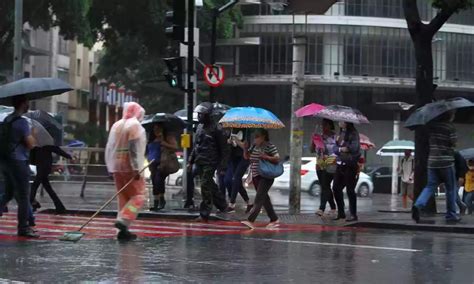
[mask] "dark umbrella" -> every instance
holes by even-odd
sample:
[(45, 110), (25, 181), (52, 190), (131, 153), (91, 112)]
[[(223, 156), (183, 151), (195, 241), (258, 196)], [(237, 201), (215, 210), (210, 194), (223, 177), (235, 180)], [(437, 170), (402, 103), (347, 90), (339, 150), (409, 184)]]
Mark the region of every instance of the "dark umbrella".
[(459, 152), (463, 157), (463, 158), (467, 160), (474, 159), (474, 148), (470, 148), (462, 150)]
[[(175, 115), (182, 119), (182, 120), (186, 122), (187, 120), (187, 111), (186, 109), (182, 109), (177, 111), (173, 114)], [(197, 123), (198, 121), (198, 114), (195, 112), (193, 112), (193, 123)]]
[(453, 110), (470, 107), (474, 107), (474, 103), (464, 98), (459, 97), (457, 98), (447, 99), (427, 104), (422, 107), (417, 109), (414, 113), (410, 115), (405, 124), (405, 127), (411, 129), (424, 125), (445, 113)]
[(357, 124), (369, 123), (368, 119), (358, 110), (350, 107), (338, 105), (330, 105), (325, 108), (319, 112), (314, 116), (324, 118), (334, 121), (339, 121)]
[(231, 107), (227, 105), (216, 102), (212, 104), (214, 105), (213, 106), (211, 115), (214, 116), (223, 116)]
[(172, 130), (181, 130), (185, 128), (186, 124), (182, 119), (177, 116), (173, 114), (165, 113), (156, 113), (158, 114), (151, 115), (146, 118), (142, 123), (142, 124), (147, 130), (151, 130), (151, 127), (155, 124), (162, 124), (165, 129)]
[(73, 89), (70, 85), (59, 79), (55, 78), (27, 78), (16, 81), (0, 86), (0, 103), (10, 104), (12, 96), (13, 97), (25, 95), (29, 100), (33, 100), (51, 96), (57, 95), (73, 90)]
[(62, 124), (57, 121), (52, 115), (44, 111), (40, 110), (34, 110), (36, 111), (31, 111), (25, 114), (25, 116), (35, 120), (39, 122), (49, 133), (53, 138), (55, 141), (55, 145), (60, 146), (62, 143), (63, 132), (63, 128)]

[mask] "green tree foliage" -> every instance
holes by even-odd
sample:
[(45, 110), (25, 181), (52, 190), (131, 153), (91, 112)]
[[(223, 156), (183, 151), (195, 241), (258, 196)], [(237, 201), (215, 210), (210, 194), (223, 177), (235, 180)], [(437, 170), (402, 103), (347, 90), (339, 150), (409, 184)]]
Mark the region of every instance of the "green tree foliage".
[[(91, 32), (89, 22), (87, 16), (90, 10), (90, 5), (92, 0), (24, 0), (24, 4), (23, 21), (34, 28), (39, 28), (47, 30), (55, 26), (60, 27), (60, 34), (67, 39), (77, 39), (90, 47), (94, 41)], [(12, 64), (12, 44), (14, 32), (14, 22), (15, 0), (0, 0), (0, 70), (5, 69), (10, 69)]]

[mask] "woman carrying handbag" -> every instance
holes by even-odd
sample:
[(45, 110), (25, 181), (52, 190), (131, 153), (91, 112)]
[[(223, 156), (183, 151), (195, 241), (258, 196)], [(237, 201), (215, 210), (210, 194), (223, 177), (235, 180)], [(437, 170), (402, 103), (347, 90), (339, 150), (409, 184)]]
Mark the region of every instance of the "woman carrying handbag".
[(178, 171), (179, 165), (175, 152), (178, 148), (175, 136), (163, 129), (162, 125), (158, 124), (155, 124), (148, 143), (146, 154), (149, 161), (155, 160), (154, 161), (150, 168), (151, 173), (150, 178), (152, 182), (153, 188), (154, 202), (153, 206), (150, 210), (155, 211), (163, 209), (166, 205), (165, 194), (165, 182), (168, 175)]
[[(254, 186), (257, 192), (255, 199), (253, 208), (250, 210), (250, 214), (247, 220), (241, 223), (252, 229), (256, 229), (254, 224), (263, 206), (271, 222), (267, 226), (267, 228), (275, 228), (279, 226), (279, 221), (272, 204), (268, 193), (274, 181), (275, 177), (282, 174), (282, 167), (280, 163), (280, 158), (276, 146), (270, 142), (268, 131), (264, 129), (259, 129), (255, 132), (254, 143), (250, 149), (244, 151), (244, 158), (250, 161), (250, 172)], [(275, 172), (276, 169), (278, 173)]]

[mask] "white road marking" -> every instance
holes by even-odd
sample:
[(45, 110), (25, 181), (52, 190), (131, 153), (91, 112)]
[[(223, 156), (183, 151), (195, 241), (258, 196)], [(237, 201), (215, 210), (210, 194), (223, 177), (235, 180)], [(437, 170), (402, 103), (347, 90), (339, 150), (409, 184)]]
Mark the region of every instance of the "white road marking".
[(291, 240), (271, 239), (249, 238), (245, 238), (243, 239), (250, 240), (266, 241), (271, 242), (287, 243), (302, 244), (312, 245), (331, 246), (345, 247), (354, 248), (372, 249), (383, 250), (389, 250), (393, 251), (410, 252), (419, 252), (422, 250), (411, 249), (401, 248), (387, 247), (383, 247), (364, 245), (354, 245), (350, 244), (334, 243), (321, 242), (303, 241)]

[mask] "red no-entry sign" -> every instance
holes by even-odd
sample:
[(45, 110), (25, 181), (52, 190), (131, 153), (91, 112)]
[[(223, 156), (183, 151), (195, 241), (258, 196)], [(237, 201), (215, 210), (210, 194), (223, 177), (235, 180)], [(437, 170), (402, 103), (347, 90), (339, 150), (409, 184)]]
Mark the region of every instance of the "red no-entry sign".
[(223, 84), (224, 83), (225, 75), (224, 70), (221, 66), (206, 65), (204, 69), (204, 77), (207, 84), (212, 87), (217, 87)]

